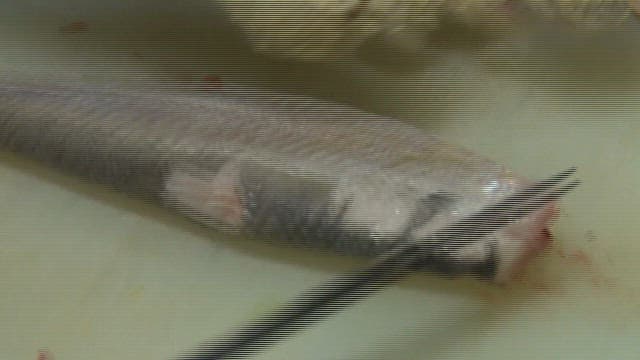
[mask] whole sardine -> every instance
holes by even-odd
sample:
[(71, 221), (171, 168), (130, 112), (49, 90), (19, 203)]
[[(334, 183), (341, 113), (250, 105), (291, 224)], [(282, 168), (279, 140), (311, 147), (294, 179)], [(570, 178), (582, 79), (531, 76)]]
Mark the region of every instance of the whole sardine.
[[(352, 254), (371, 255), (380, 254), (399, 241), (420, 241), (434, 230), (524, 187), (529, 182), (500, 165), (401, 122), (340, 105), (313, 99), (230, 87), (203, 96), (73, 84), (60, 85), (4, 79), (0, 83), (0, 146), (96, 181), (175, 209), (198, 221), (224, 230), (245, 232), (267, 238), (280, 238)], [(468, 274), (500, 281), (506, 281), (549, 241), (547, 226), (555, 210), (552, 204), (515, 223), (425, 266), (430, 270), (451, 275)]]

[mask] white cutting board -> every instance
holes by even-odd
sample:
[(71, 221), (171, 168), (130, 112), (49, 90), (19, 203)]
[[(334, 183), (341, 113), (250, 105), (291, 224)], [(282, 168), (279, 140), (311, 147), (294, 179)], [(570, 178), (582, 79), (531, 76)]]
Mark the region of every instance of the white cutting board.
[[(637, 359), (640, 355), (640, 240), (640, 191), (640, 57), (638, 28), (619, 40), (611, 35), (592, 40), (562, 33), (538, 34), (528, 45), (517, 40), (449, 53), (424, 70), (406, 74), (383, 74), (351, 64), (333, 67), (275, 62), (251, 54), (237, 35), (228, 33), (218, 13), (205, 1), (137, 1), (135, 7), (125, 2), (41, 1), (0, 3), (0, 64), (2, 68), (44, 71), (96, 81), (163, 80), (167, 85), (179, 82), (207, 83), (230, 80), (268, 85), (346, 102), (380, 113), (396, 116), (493, 158), (534, 179), (576, 164), (584, 184), (562, 202), (562, 213), (554, 229), (556, 243), (547, 255), (534, 263), (525, 277), (506, 289), (469, 281), (451, 281), (420, 274), (256, 356), (260, 359)], [(0, 165), (0, 359), (37, 359), (38, 349), (47, 348), (56, 360), (164, 359), (261, 314), (300, 291), (364, 262), (295, 248), (284, 248), (233, 238), (201, 228), (164, 211), (7, 154), (1, 154)]]

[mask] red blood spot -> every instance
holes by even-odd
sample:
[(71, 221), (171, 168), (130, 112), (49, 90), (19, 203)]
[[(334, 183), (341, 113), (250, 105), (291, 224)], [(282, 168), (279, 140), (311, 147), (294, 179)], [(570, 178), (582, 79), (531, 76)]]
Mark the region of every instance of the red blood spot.
[(76, 21), (60, 27), (60, 31), (64, 33), (78, 33), (87, 31), (89, 27), (88, 28), (88, 23), (87, 23), (83, 21)]
[(540, 240), (539, 240), (543, 249), (547, 248), (553, 241), (553, 235), (549, 229), (548, 228), (544, 228), (541, 232)]
[(38, 351), (37, 360), (53, 360), (53, 357), (50, 351), (46, 349), (41, 349), (39, 350)]
[(552, 279), (547, 277), (540, 273), (527, 273), (517, 279), (517, 283), (529, 290), (537, 294), (544, 295), (549, 295), (558, 296), (563, 294), (563, 290), (556, 285)]
[(505, 0), (500, 7), (502, 11), (508, 14), (514, 14), (516, 11), (516, 5), (514, 0)]
[(580, 250), (575, 250), (577, 251), (574, 251), (568, 255), (569, 260), (573, 263), (586, 265), (588, 266), (592, 264), (592, 260), (591, 259), (584, 251)]
[(207, 75), (203, 77), (203, 81), (205, 82), (204, 89), (207, 90), (216, 90), (221, 88), (223, 84), (222, 85), (222, 80), (220, 76), (214, 75)]

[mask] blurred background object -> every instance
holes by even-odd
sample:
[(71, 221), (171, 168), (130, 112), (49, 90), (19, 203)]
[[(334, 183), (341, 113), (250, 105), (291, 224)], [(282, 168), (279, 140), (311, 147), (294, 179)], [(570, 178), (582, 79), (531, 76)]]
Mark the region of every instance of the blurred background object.
[(284, 59), (317, 62), (345, 62), (358, 58), (379, 67), (394, 68), (401, 70), (438, 55), (438, 48), (461, 45), (466, 38), (475, 40), (510, 34), (525, 24), (542, 23), (547, 26), (551, 23), (570, 25), (581, 30), (609, 29), (627, 22), (631, 13), (631, 6), (628, 0), (331, 0), (281, 0), (271, 1), (219, 0), (215, 1), (225, 9), (233, 23), (237, 25), (246, 36), (256, 52)]

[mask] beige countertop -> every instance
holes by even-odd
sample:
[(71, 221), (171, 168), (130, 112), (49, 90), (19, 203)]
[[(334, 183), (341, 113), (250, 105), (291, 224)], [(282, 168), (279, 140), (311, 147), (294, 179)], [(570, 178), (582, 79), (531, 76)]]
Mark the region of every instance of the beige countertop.
[[(119, 0), (95, 6), (78, 0), (0, 4), (0, 65), (4, 69), (37, 70), (100, 81), (150, 81), (207, 83), (214, 79), (251, 83), (329, 98), (399, 118), (493, 158), (532, 178), (540, 178), (571, 165), (578, 166), (582, 186), (563, 201), (561, 214), (553, 230), (555, 246), (532, 265), (526, 276), (505, 289), (466, 280), (446, 280), (420, 274), (256, 356), (260, 359), (636, 359), (640, 350), (640, 225), (639, 219), (640, 181), (640, 25), (630, 26), (626, 33), (590, 35), (551, 30), (519, 35), (478, 46), (448, 50), (415, 72), (380, 72), (351, 61), (332, 65), (288, 63), (253, 55), (237, 33), (229, 32), (223, 18), (204, 1), (140, 1), (134, 9)], [(237, 239), (203, 229), (167, 212), (8, 154), (0, 156), (0, 359), (36, 359), (38, 349), (49, 348), (56, 360), (103, 359), (166, 359), (264, 312), (306, 288), (364, 262), (331, 255)]]

